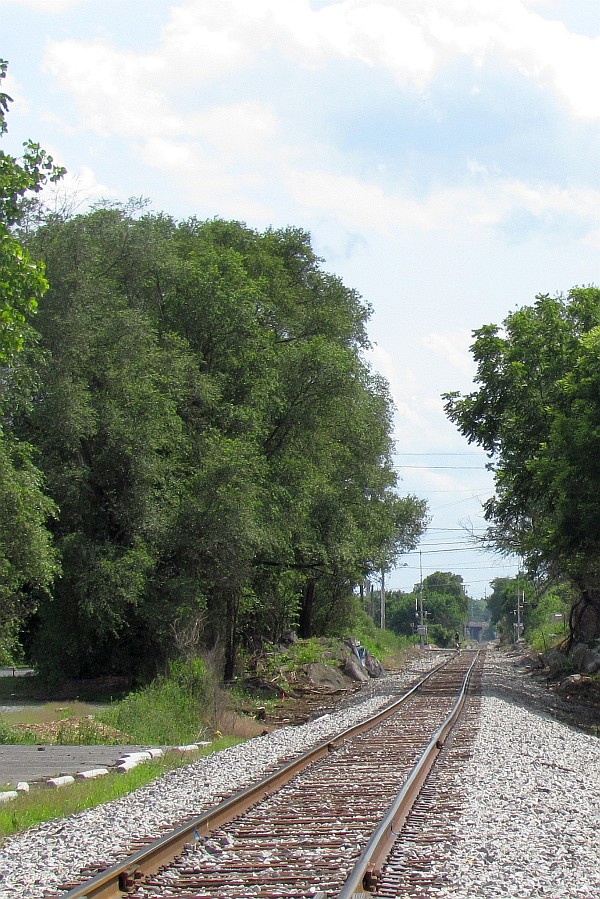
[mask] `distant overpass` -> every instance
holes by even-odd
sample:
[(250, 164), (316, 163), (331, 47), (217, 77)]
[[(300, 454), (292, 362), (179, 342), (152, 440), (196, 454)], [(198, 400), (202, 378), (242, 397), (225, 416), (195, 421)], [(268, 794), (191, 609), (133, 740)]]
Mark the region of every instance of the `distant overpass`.
[(464, 626), (465, 634), (469, 638), (480, 642), (484, 631), (488, 626), (489, 622), (475, 621), (471, 621)]

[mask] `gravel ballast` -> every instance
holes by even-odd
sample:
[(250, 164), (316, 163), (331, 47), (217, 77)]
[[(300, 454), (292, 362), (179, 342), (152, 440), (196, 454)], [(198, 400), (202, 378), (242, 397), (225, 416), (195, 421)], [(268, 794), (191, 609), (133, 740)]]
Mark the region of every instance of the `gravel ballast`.
[[(484, 682), (481, 723), (472, 758), (456, 781), (465, 802), (465, 810), (456, 823), (451, 858), (444, 866), (444, 885), (436, 895), (460, 897), (597, 897), (600, 893), (599, 853), (600, 847), (600, 741), (551, 718), (553, 701), (545, 688), (535, 684), (502, 653), (490, 652)], [(301, 727), (287, 727), (216, 754), (169, 773), (127, 797), (62, 820), (50, 822), (7, 840), (0, 850), (0, 899), (38, 899), (63, 882), (74, 879), (83, 867), (94, 862), (113, 863), (130, 840), (156, 834), (166, 821), (176, 823), (196, 814), (258, 778), (285, 759), (347, 727), (388, 701), (419, 672), (439, 660), (428, 653), (403, 673), (372, 681), (358, 694), (339, 704), (339, 709)]]
[(552, 717), (566, 714), (564, 703), (513, 665), (504, 654), (489, 652), (484, 676), (481, 718), (472, 758), (454, 781), (464, 800), (464, 810), (454, 825), (454, 835), (442, 869), (437, 872), (445, 883), (435, 896), (468, 899), (475, 897), (544, 897), (548, 899), (597, 899), (600, 893), (600, 740)]

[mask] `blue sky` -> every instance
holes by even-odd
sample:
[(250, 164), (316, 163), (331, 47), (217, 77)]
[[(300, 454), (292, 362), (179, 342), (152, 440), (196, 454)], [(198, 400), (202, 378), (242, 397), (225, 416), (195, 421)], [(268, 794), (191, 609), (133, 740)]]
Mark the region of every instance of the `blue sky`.
[(396, 405), (397, 462), (402, 490), (427, 497), (433, 520), (419, 552), (407, 555), (387, 583), (406, 590), (434, 569), (461, 573), (471, 595), (483, 596), (492, 577), (513, 575), (518, 562), (474, 551), (466, 531), (482, 529), (481, 504), (492, 489), (483, 454), (465, 443), (442, 413), (442, 392), (470, 390), (473, 367), (468, 350), (472, 330), (532, 301), (537, 293), (565, 293), (571, 286), (597, 284), (600, 243), (600, 6), (597, 0), (127, 0), (0, 0), (0, 55), (10, 62), (7, 91), (14, 99), (3, 149), (17, 153), (25, 138), (38, 140), (69, 172), (62, 190), (76, 195), (81, 208), (101, 197), (118, 200), (140, 195), (174, 217), (231, 217), (257, 227), (295, 225), (309, 230), (326, 269), (337, 274), (373, 306), (371, 363), (388, 378)]

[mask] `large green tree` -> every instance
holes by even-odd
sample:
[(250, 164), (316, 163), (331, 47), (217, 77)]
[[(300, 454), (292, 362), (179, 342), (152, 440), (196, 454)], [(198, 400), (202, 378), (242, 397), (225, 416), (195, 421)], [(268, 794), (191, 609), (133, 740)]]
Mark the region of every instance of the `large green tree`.
[(412, 592), (393, 591), (387, 594), (389, 612), (388, 619), (390, 628), (397, 633), (405, 635), (412, 635), (420, 622), (421, 608), (426, 622), (430, 639), (439, 645), (446, 646), (454, 642), (454, 632), (462, 633), (463, 625), (467, 622), (469, 600), (465, 591), (462, 576), (449, 572), (437, 571), (424, 578), (422, 584), (417, 584)]
[(324, 272), (305, 232), (293, 228), (259, 233), (235, 222), (189, 220), (180, 224), (132, 205), (99, 208), (71, 219), (49, 221), (30, 238), (30, 250), (45, 261), (51, 286), (37, 320), (44, 355), (28, 354), (28, 362), (42, 384), (30, 409), (18, 417), (19, 434), (38, 447), (51, 494), (62, 511), (55, 529), (64, 573), (38, 619), (38, 656), (75, 674), (133, 666), (139, 672), (143, 657), (158, 665), (172, 648), (175, 629), (198, 625), (206, 641), (223, 647), (226, 675), (233, 675), (239, 643), (258, 637), (276, 638), (292, 625), (307, 634), (342, 627), (351, 604), (352, 587), (371, 571), (389, 567), (399, 549), (410, 547), (425, 524), (425, 503), (413, 497), (399, 497), (391, 457), (391, 405), (385, 383), (365, 364), (367, 305), (338, 279)]
[(446, 396), (446, 412), (470, 442), (476, 442), (490, 454), (496, 493), (485, 505), (485, 515), (489, 522), (488, 539), (503, 552), (521, 555), (530, 573), (557, 581), (568, 580), (578, 589), (571, 616), (572, 639), (591, 640), (600, 635), (600, 461), (600, 289), (579, 287), (564, 297), (537, 296), (535, 304), (510, 313), (501, 326), (489, 325), (476, 331), (472, 351), (477, 364), (476, 391), (465, 396), (454, 393)]
[[(16, 649), (18, 632), (22, 622), (35, 608), (37, 591), (48, 588), (58, 567), (47, 523), (57, 509), (44, 492), (42, 474), (36, 466), (33, 449), (13, 436), (11, 427), (18, 397), (21, 404), (27, 397), (18, 370), (18, 354), (23, 348), (26, 336), (32, 334), (29, 321), (48, 286), (41, 263), (33, 261), (14, 232), (24, 216), (24, 203), (28, 194), (39, 192), (46, 183), (60, 177), (63, 170), (55, 167), (51, 158), (36, 144), (28, 141), (20, 160), (0, 150), (0, 366), (2, 370), (0, 381), (0, 549), (0, 660), (8, 660)], [(6, 116), (11, 98), (0, 90), (0, 137), (7, 132)], [(0, 84), (6, 75), (7, 63), (0, 59)]]

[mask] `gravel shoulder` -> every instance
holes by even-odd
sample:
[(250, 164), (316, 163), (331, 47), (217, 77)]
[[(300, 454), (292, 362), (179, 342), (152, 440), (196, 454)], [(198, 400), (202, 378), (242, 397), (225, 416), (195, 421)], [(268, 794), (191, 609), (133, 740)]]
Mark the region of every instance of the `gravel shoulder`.
[(529, 673), (518, 653), (489, 652), (484, 675), (480, 723), (471, 759), (454, 780), (454, 785), (463, 797), (463, 809), (453, 825), (453, 833), (439, 852), (444, 861), (433, 864), (433, 873), (438, 875), (440, 887), (435, 896), (468, 899), (475, 897), (526, 897), (530, 899), (596, 899), (600, 893), (600, 739), (579, 729), (581, 724), (590, 727), (590, 710), (583, 701), (560, 698), (539, 675)]
[[(457, 778), (457, 786), (464, 798), (464, 809), (455, 823), (436, 895), (458, 897), (597, 897), (600, 893), (600, 876), (597, 863), (600, 846), (600, 740), (575, 729), (568, 717), (574, 709), (516, 664), (518, 658), (490, 650), (486, 667), (480, 726), (471, 760)], [(0, 849), (0, 899), (32, 899), (77, 876), (84, 863), (110, 863), (131, 839), (153, 834), (163, 821), (180, 822), (239, 790), (287, 758), (347, 726), (388, 701), (420, 672), (439, 660), (427, 654), (412, 662), (407, 671), (374, 681), (312, 722), (294, 728), (288, 726), (175, 770), (125, 798), (63, 820), (41, 825), (7, 841)]]

